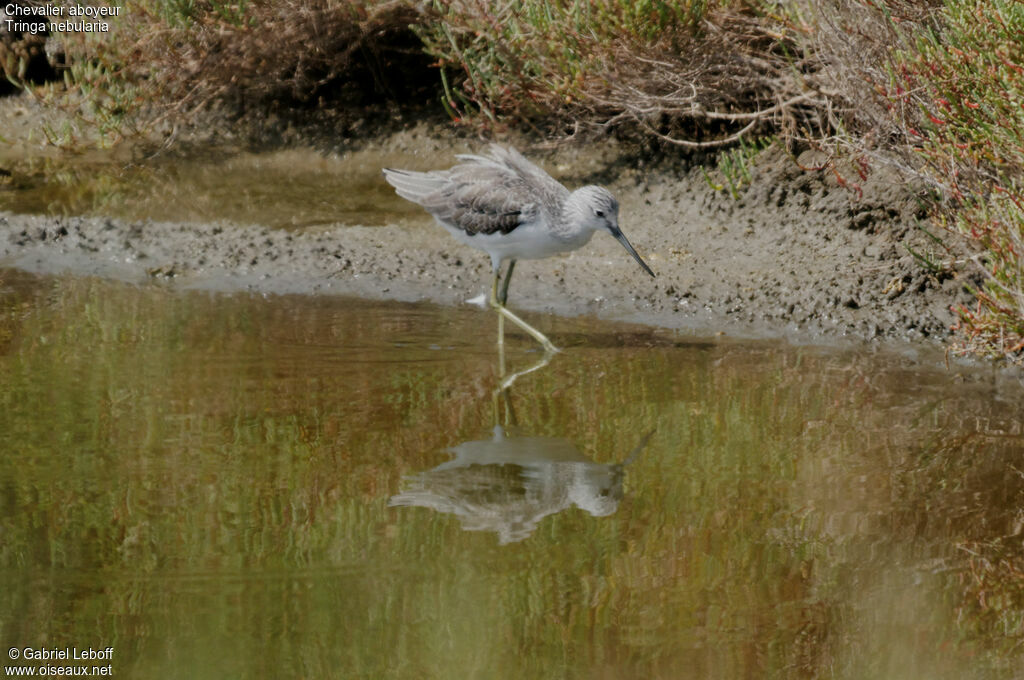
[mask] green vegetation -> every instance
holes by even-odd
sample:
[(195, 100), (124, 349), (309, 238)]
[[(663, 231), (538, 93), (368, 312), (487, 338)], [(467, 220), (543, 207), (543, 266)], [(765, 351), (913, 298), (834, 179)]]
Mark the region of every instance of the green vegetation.
[(715, 182), (704, 167), (701, 168), (705, 179), (709, 186), (717, 191), (728, 190), (729, 195), (734, 199), (738, 199), (743, 188), (749, 185), (753, 179), (752, 168), (760, 152), (771, 145), (775, 141), (771, 138), (763, 138), (755, 141), (751, 144), (740, 138), (736, 147), (725, 150), (719, 153), (716, 166), (722, 178), (722, 183)]
[(917, 116), (907, 116), (907, 130), (924, 164), (923, 170), (942, 190), (952, 209), (941, 215), (976, 247), (969, 250), (986, 275), (983, 287), (975, 291), (977, 307), (959, 309), (963, 349), (989, 354), (1003, 354), (1022, 364), (1024, 344), (1024, 5), (1018, 2), (980, 0), (948, 1), (942, 8), (942, 23), (935, 29), (914, 33), (913, 42), (896, 54), (897, 68), (888, 97), (895, 103), (912, 107)]
[[(720, 159), (745, 161), (729, 149), (773, 137), (792, 150), (815, 147), (870, 171), (871, 162), (895, 163), (936, 190), (934, 220), (947, 230), (934, 229), (967, 278), (979, 276), (974, 309), (960, 309), (958, 350), (1024, 360), (1024, 4), (1010, 0), (644, 0), (534, 0), (492, 3), (439, 0), (427, 4), (401, 0), (254, 0), (230, 4), (217, 0), (123, 0), (124, 11), (109, 34), (62, 37), (67, 61), (62, 81), (33, 89), (52, 102), (73, 107), (76, 121), (47, 129), (50, 142), (81, 145), (83, 123), (107, 142), (166, 122), (168, 130), (214, 107), (226, 112), (315, 109), (345, 110), (353, 119), (365, 119), (384, 102), (419, 105), (438, 98), (456, 122), (489, 130), (517, 125), (556, 138), (609, 131), (681, 149), (727, 147)], [(0, 68), (16, 84), (26, 82), (26, 57), (10, 45), (0, 51)], [(720, 168), (733, 194), (748, 171), (742, 166)]]

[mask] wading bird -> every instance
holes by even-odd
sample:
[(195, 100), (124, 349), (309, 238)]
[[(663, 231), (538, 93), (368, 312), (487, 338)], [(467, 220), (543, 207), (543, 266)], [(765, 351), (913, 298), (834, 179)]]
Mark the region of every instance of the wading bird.
[[(506, 308), (509, 283), (517, 260), (543, 258), (577, 249), (585, 245), (596, 231), (606, 231), (616, 238), (648, 274), (655, 275), (628, 241), (618, 226), (619, 203), (606, 188), (590, 185), (571, 191), (513, 149), (492, 145), (488, 155), (456, 155), (460, 163), (446, 170), (423, 172), (389, 169), (383, 170), (386, 179), (400, 196), (423, 207), (460, 242), (487, 252), (492, 260), (493, 276), (489, 302), (500, 314), (517, 324), (539, 342), (548, 354), (558, 351), (547, 337)], [(502, 264), (510, 262), (499, 289)], [(503, 344), (503, 327), (499, 324), (499, 345)]]

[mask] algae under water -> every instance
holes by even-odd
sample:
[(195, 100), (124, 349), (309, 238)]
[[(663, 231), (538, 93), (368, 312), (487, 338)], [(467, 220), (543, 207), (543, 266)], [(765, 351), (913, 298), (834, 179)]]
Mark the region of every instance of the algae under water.
[[(540, 328), (567, 350), (499, 395), (492, 314), (474, 309), (294, 296), (225, 295), (2, 270), (0, 276), (0, 635), (8, 648), (113, 648), (112, 675), (128, 677), (513, 678), (1018, 677), (1024, 650), (1024, 438), (1020, 385), (1003, 375), (886, 353), (711, 341), (581, 319), (546, 319)], [(512, 336), (507, 350), (510, 367), (528, 366), (537, 356), (528, 338)]]

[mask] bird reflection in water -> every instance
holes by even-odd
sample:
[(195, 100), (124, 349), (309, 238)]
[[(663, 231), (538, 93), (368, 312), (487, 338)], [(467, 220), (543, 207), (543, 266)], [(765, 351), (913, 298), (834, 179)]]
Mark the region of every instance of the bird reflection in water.
[[(450, 449), (453, 459), (430, 470), (403, 477), (403, 491), (389, 499), (389, 506), (412, 506), (428, 508), (457, 516), (465, 530), (495, 532), (501, 544), (522, 541), (530, 536), (543, 518), (575, 506), (595, 517), (605, 517), (615, 512), (623, 495), (624, 468), (638, 455), (653, 433), (648, 434), (623, 463), (601, 464), (588, 459), (570, 441), (559, 438), (510, 435), (500, 424), (495, 424), (491, 439), (463, 443)], [(512, 408), (505, 389), (501, 389), (496, 396), (496, 416), (498, 411), (497, 398), (504, 398), (509, 414)]]

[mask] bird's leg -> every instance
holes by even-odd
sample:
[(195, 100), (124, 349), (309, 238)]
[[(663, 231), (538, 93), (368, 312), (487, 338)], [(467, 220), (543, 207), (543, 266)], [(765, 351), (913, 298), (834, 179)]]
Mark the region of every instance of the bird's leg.
[(505, 386), (499, 386), (492, 392), (494, 423), (495, 427), (503, 429), (509, 426), (517, 426), (517, 418), (508, 388)]
[(499, 313), (499, 346), (503, 346), (503, 326), (500, 321), (503, 317), (507, 317), (511, 321), (519, 326), (541, 344), (546, 353), (552, 354), (557, 352), (557, 349), (546, 336), (539, 331), (528, 324), (506, 308), (499, 298), (498, 293), (498, 286), (500, 274), (500, 270), (496, 268), (493, 279), (491, 294), (489, 302)]
[[(505, 366), (504, 355), (504, 315), (499, 313), (498, 320), (498, 334), (497, 343), (499, 351), (500, 367), (501, 376), (504, 377)], [(495, 308), (496, 297), (496, 293), (498, 286), (500, 274), (500, 269), (495, 269), (490, 302), (491, 306)]]
[[(499, 292), (498, 299), (503, 307), (507, 302), (508, 289), (513, 270), (517, 261), (511, 259)], [(504, 341), (504, 315), (499, 314), (498, 321), (498, 347), (503, 349)], [(504, 370), (503, 361), (504, 357), (502, 351), (502, 375), (504, 375)]]
[[(502, 380), (498, 388), (499, 391), (504, 392), (508, 390), (518, 378), (538, 370), (546, 366), (551, 360), (553, 356), (552, 352), (546, 351), (539, 361), (525, 369), (516, 372), (508, 376), (502, 376)], [(557, 348), (553, 351), (557, 352)]]
[(510, 260), (510, 262), (503, 281), (498, 299), (504, 307), (507, 303), (508, 290), (511, 277), (517, 260)]
[(504, 316), (499, 313), (498, 322), (498, 342), (499, 374), (500, 379), (504, 379), (506, 371), (506, 365), (504, 347)]

